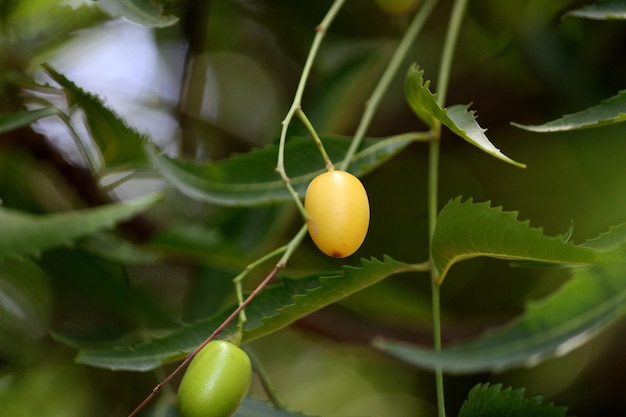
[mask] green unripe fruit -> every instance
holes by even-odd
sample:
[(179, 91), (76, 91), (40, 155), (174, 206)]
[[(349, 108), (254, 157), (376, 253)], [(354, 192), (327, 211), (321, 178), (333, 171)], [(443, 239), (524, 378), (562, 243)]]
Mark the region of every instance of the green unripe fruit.
[(310, 236), (318, 248), (327, 255), (338, 258), (344, 258), (354, 253), (362, 244), (368, 231), (370, 215), (369, 203), (366, 191), (359, 179), (346, 171), (333, 170), (319, 175), (312, 180), (305, 193), (305, 209), (309, 217), (307, 225)]
[(227, 417), (232, 415), (245, 397), (249, 389), (252, 375), (252, 369), (250, 359), (244, 351), (234, 344), (222, 340), (210, 342), (198, 352), (189, 365), (179, 387), (177, 403), (179, 412), (182, 417)]

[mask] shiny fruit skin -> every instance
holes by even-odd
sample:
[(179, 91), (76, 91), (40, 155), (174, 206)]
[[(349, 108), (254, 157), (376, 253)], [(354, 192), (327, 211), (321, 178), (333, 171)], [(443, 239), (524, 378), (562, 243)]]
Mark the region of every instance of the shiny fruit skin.
[(179, 387), (177, 402), (179, 412), (182, 417), (224, 417), (231, 416), (236, 410), (248, 392), (251, 383), (252, 371), (250, 360), (246, 353), (239, 347), (226, 341), (219, 340), (210, 342), (196, 355), (189, 365)]
[(307, 225), (310, 236), (318, 248), (327, 255), (337, 258), (344, 258), (356, 252), (363, 242), (369, 228), (370, 210), (367, 194), (360, 180), (346, 171), (332, 170), (319, 175), (312, 180), (305, 193), (305, 209), (309, 217)]

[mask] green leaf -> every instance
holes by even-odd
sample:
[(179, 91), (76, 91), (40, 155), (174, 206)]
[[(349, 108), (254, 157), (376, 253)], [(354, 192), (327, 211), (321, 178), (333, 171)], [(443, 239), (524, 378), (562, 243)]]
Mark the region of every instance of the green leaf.
[[(230, 206), (247, 206), (288, 201), (292, 198), (280, 177), (275, 170), (278, 152), (278, 146), (270, 146), (234, 156), (228, 159), (202, 165), (198, 165), (161, 155), (153, 147), (147, 147), (149, 157), (154, 167), (167, 179), (183, 193), (197, 200)], [(288, 141), (285, 147), (285, 168), (295, 190), (303, 197), (309, 181), (324, 170), (324, 162), (312, 139), (294, 138)], [(361, 176), (372, 170), (399, 152), (414, 140), (410, 135), (402, 135), (381, 140), (369, 139), (365, 141), (363, 147), (355, 156), (348, 170), (357, 176)], [(322, 138), (326, 150), (333, 161), (342, 160), (350, 144), (350, 139), (343, 137), (330, 136)]]
[[(128, 284), (128, 270), (126, 265), (116, 265), (104, 262), (88, 253), (83, 251), (81, 247), (76, 249), (70, 248), (58, 248), (47, 251), (36, 259), (37, 265), (44, 271), (58, 293), (70, 293), (86, 305), (97, 305), (100, 312), (106, 314), (114, 314), (119, 321), (115, 323), (132, 323), (163, 322), (171, 320), (158, 300), (148, 295), (140, 287)], [(122, 330), (111, 322), (103, 321), (90, 328), (88, 335), (81, 334), (84, 343), (97, 343), (97, 340), (111, 340), (112, 333), (118, 338)], [(62, 339), (63, 333), (55, 333), (54, 337)]]
[(129, 126), (113, 112), (105, 106), (99, 98), (83, 90), (49, 65), (43, 64), (45, 71), (66, 91), (70, 107), (79, 107), (84, 113), (89, 131), (100, 151), (105, 166), (109, 167), (126, 165), (145, 161), (144, 144), (148, 141), (145, 137)]
[(626, 90), (622, 90), (616, 95), (603, 101), (599, 104), (582, 111), (566, 115), (558, 119), (539, 125), (527, 125), (512, 123), (516, 127), (535, 132), (558, 132), (597, 127), (622, 122), (626, 120)]
[(520, 223), (515, 212), (505, 212), (500, 208), (492, 208), (489, 202), (481, 203), (473, 203), (471, 199), (463, 203), (458, 197), (444, 206), (439, 215), (432, 242), (432, 252), (433, 260), (439, 274), (439, 283), (443, 282), (446, 275), (452, 265), (462, 260), (481, 256), (518, 261), (521, 260), (554, 264), (585, 265), (594, 262), (599, 252), (590, 246), (578, 246), (564, 241), (561, 236), (551, 237), (545, 236), (541, 229), (531, 228), (528, 221)]
[(105, 206), (75, 211), (42, 215), (36, 215), (0, 206), (0, 259), (13, 256), (19, 256), (36, 255), (43, 251), (66, 244), (76, 239), (103, 229), (108, 228), (145, 210), (155, 203), (160, 198), (157, 194), (122, 203), (116, 203)]
[(90, 236), (81, 242), (81, 248), (98, 258), (103, 259), (111, 263), (128, 266), (144, 266), (153, 265), (163, 259), (155, 252), (151, 252), (145, 249), (141, 248), (111, 232), (101, 232)]
[(99, 0), (100, 7), (108, 14), (113, 17), (122, 17), (132, 22), (145, 27), (155, 27), (159, 28), (173, 25), (178, 22), (178, 18), (174, 16), (163, 16), (162, 5), (156, 3), (155, 0)]
[(409, 70), (405, 80), (405, 93), (406, 99), (409, 105), (420, 119), (426, 123), (429, 128), (435, 128), (437, 120), (445, 119), (445, 111), (437, 104), (436, 95), (431, 92), (429, 88), (430, 84), (430, 80), (424, 81), (423, 77), (424, 71), (419, 69), (419, 66), (413, 65)]
[(613, 20), (617, 19), (622, 20), (626, 19), (626, 1), (622, 0), (601, 0), (597, 2), (569, 12), (565, 15), (575, 17), (600, 20)]
[(483, 151), (503, 161), (519, 167), (526, 166), (509, 158), (490, 142), (483, 132), (487, 130), (481, 128), (476, 121), (475, 111), (467, 111), (469, 106), (459, 105), (452, 106), (447, 109), (442, 109), (437, 102), (436, 97), (429, 89), (430, 81), (424, 81), (423, 77), (424, 71), (419, 69), (418, 65), (413, 65), (409, 71), (405, 81), (405, 93), (407, 101), (418, 117), (426, 123), (431, 129), (435, 127), (437, 120), (457, 135)]
[(55, 107), (45, 107), (40, 109), (13, 113), (0, 114), (0, 134), (22, 127), (27, 126), (40, 119), (45, 117), (58, 114), (58, 109)]
[(47, 334), (49, 322), (53, 308), (53, 294), (49, 278), (30, 259), (20, 258), (14, 258), (0, 261), (0, 341), (0, 355), (10, 363), (15, 359), (19, 358), (31, 348), (34, 340)]
[(541, 397), (524, 398), (524, 389), (513, 390), (511, 387), (502, 390), (502, 384), (491, 385), (487, 384), (477, 384), (470, 392), (467, 399), (462, 406), (458, 415), (460, 417), (501, 417), (505, 416), (510, 417), (564, 417), (568, 409), (564, 407), (557, 407), (550, 403), (543, 403)]
[(500, 371), (521, 366), (533, 366), (548, 358), (562, 356), (581, 346), (626, 314), (626, 239), (622, 239), (620, 255), (589, 267), (573, 270), (573, 278), (544, 300), (530, 303), (523, 314), (506, 326), (486, 332), (477, 339), (448, 347), (439, 353), (416, 345), (380, 340), (375, 343), (378, 348), (410, 364), (430, 369), (440, 368), (449, 373), (472, 373), (488, 371)]
[(278, 409), (266, 402), (255, 399), (251, 397), (246, 397), (233, 416), (234, 417), (312, 417), (308, 413), (307, 415), (283, 409)]
[(614, 251), (624, 252), (624, 246), (626, 243), (626, 223), (624, 223), (619, 225), (610, 227), (608, 232), (602, 233), (596, 238), (586, 240), (582, 246), (593, 248), (605, 252), (616, 252)]
[[(278, 330), (311, 313), (351, 295), (392, 275), (417, 270), (414, 266), (385, 257), (384, 261), (376, 260), (363, 260), (360, 267), (344, 266), (342, 271), (329, 275), (317, 275), (296, 279), (283, 279), (282, 283), (264, 289), (246, 308), (247, 321), (244, 331), (244, 342), (250, 341)], [(115, 346), (110, 349), (91, 350), (87, 349), (80, 351), (77, 358), (78, 363), (115, 370), (147, 371), (183, 357), (197, 346), (216, 329), (235, 308), (233, 307), (208, 319), (195, 322), (164, 337), (155, 337), (150, 340), (136, 344)], [(222, 335), (222, 338), (237, 330), (234, 322)]]

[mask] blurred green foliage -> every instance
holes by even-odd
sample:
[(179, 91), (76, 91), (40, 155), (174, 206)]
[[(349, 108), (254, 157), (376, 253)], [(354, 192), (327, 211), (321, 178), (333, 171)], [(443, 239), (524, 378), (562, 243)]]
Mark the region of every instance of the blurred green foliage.
[[(171, 364), (150, 373), (113, 372), (74, 364), (75, 342), (95, 348), (169, 334), (183, 323), (208, 317), (236, 300), (231, 280), (252, 260), (286, 242), (299, 226), (296, 210), (287, 206), (219, 207), (184, 196), (131, 158), (108, 158), (99, 153), (104, 143), (117, 146), (138, 132), (170, 154), (195, 163), (220, 160), (276, 141), (317, 25), (329, 6), (330, 1), (166, 1), (160, 13), (180, 18), (175, 25), (156, 29), (109, 17), (91, 0), (0, 1), (0, 114), (20, 112), (50, 100), (64, 110), (72, 106), (40, 65), (47, 63), (77, 87), (98, 97), (132, 128), (99, 142), (92, 123), (95, 111), (109, 127), (110, 115), (98, 107), (63, 114), (65, 125), (53, 116), (0, 135), (0, 200), (5, 207), (35, 214), (47, 214), (94, 207), (160, 190), (166, 195), (163, 203), (130, 221), (32, 259), (8, 258), (0, 263), (0, 416), (125, 416), (171, 371)], [(594, 105), (624, 89), (626, 82), (623, 53), (626, 48), (626, 23), (562, 17), (583, 4), (577, 0), (481, 1), (470, 1), (457, 48), (447, 102), (472, 105), (492, 142), (509, 157), (528, 166), (522, 170), (500, 162), (447, 132), (443, 132), (439, 197), (441, 206), (459, 195), (514, 211), (550, 236), (565, 233), (573, 222), (572, 241), (578, 244), (624, 222), (626, 210), (626, 149), (623, 124), (570, 132), (543, 134), (522, 131), (509, 123), (540, 124)], [(378, 334), (430, 344), (429, 285), (426, 276), (412, 273), (393, 277), (248, 345), (288, 408), (312, 415), (436, 416), (433, 379), (429, 371), (411, 368), (368, 347), (369, 340)], [(390, 16), (373, 1), (348, 1), (326, 37), (303, 100), (306, 112), (321, 134), (352, 135), (371, 91), (410, 19), (411, 10)], [(580, 416), (619, 415), (626, 412), (626, 367), (623, 319), (582, 348), (529, 369), (445, 377), (449, 413), (455, 416), (472, 386), (479, 382), (504, 383), (570, 408), (568, 414)], [(506, 261), (478, 258), (451, 268), (442, 291), (444, 342), (464, 340), (516, 317), (530, 300), (543, 298), (571, 278), (567, 269), (512, 269)], [(427, 146), (416, 142), (363, 179), (371, 199), (372, 223), (359, 257), (388, 255), (406, 262), (423, 262), (428, 256), (426, 193)], [(435, 92), (437, 68), (452, 1), (440, 1), (404, 65), (418, 62)], [(424, 128), (405, 101), (403, 74), (395, 79), (367, 135), (385, 137)], [(283, 274), (294, 278), (318, 271), (339, 269), (342, 263), (319, 254), (310, 242), (305, 240)], [(142, 416), (174, 416), (174, 386), (167, 386)], [(260, 268), (244, 284), (251, 290), (268, 271)], [(251, 393), (267, 399), (266, 391), (258, 380)], [(307, 136), (304, 128), (296, 123), (289, 130), (295, 136)], [(358, 265), (358, 255), (345, 262)]]

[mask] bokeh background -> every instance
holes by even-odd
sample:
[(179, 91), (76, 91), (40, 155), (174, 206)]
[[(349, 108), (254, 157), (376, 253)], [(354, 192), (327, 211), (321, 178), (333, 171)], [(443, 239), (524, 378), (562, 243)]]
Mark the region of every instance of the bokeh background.
[[(97, 95), (113, 110), (168, 153), (200, 162), (217, 160), (275, 142), (292, 98), (317, 25), (330, 5), (329, 1), (248, 0), (166, 1), (164, 12), (181, 18), (176, 25), (152, 30), (104, 14), (95, 1), (1, 0), (0, 5), (0, 112), (14, 112), (33, 104), (36, 97), (59, 101), (50, 91), (32, 85), (50, 83), (40, 64), (48, 63), (84, 89)], [(156, 230), (173, 225), (198, 245), (157, 248), (166, 258), (146, 265), (126, 265), (95, 258), (87, 251), (63, 248), (21, 265), (3, 265), (0, 271), (0, 416), (126, 416), (172, 367), (148, 373), (113, 372), (74, 364), (76, 349), (59, 341), (62, 333), (91, 335), (96, 342), (126, 335), (140, 336), (143, 328), (169, 330), (183, 322), (205, 317), (232, 300), (231, 280), (249, 261), (288, 239), (299, 224), (291, 207), (224, 209), (192, 201), (140, 168), (131, 180), (114, 189), (116, 198), (125, 198), (160, 189), (169, 195), (146, 223), (130, 224), (125, 231), (132, 241), (149, 244)], [(626, 87), (626, 22), (564, 18), (565, 13), (585, 3), (571, 0), (471, 0), (462, 28), (449, 87), (448, 104), (471, 104), (491, 141), (510, 157), (527, 164), (525, 171), (502, 163), (448, 133), (443, 133), (440, 187), (441, 204), (459, 195), (503, 207), (551, 235), (563, 233), (573, 224), (573, 240), (578, 244), (626, 220), (626, 129), (621, 125), (557, 134), (537, 134), (518, 129), (509, 123), (539, 124), (591, 106)], [(313, 416), (435, 416), (434, 377), (429, 371), (410, 368), (368, 348), (367, 342), (378, 333), (430, 344), (429, 286), (427, 277), (408, 275), (390, 279), (250, 345), (287, 407)], [(385, 0), (348, 1), (326, 37), (305, 93), (302, 107), (320, 133), (353, 134), (366, 101), (411, 18), (416, 1), (394, 14), (385, 10)], [(0, 198), (5, 206), (40, 214), (103, 204), (109, 196), (105, 189), (121, 177), (119, 172), (92, 173), (76, 141), (60, 121), (48, 117), (30, 128), (0, 136)], [(448, 413), (455, 416), (470, 388), (478, 382), (502, 382), (569, 408), (572, 416), (626, 415), (626, 324), (623, 320), (580, 349), (533, 368), (490, 374), (446, 377)], [(454, 267), (442, 290), (444, 341), (450, 342), (474, 336), (485, 328), (506, 323), (530, 302), (548, 294), (569, 278), (568, 271), (512, 269), (505, 261), (475, 259)], [(360, 255), (381, 257), (385, 253), (403, 261), (420, 262), (427, 258), (426, 192), (427, 146), (417, 143), (363, 179), (372, 203), (372, 225)], [(441, 0), (407, 58), (405, 68), (417, 61), (436, 92), (438, 64), (452, 1)], [(377, 137), (424, 129), (404, 101), (402, 73), (387, 93), (367, 135)], [(340, 263), (324, 258), (307, 240), (284, 274), (339, 268)], [(169, 387), (142, 416), (174, 416), (175, 387)], [(257, 380), (252, 391), (259, 399), (268, 397)], [(217, 248), (213, 254), (197, 254), (206, 245)], [(211, 225), (219, 223), (222, 236), (211, 235)], [(290, 132), (306, 134), (296, 122)], [(358, 263), (358, 255), (345, 262)]]

